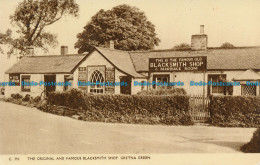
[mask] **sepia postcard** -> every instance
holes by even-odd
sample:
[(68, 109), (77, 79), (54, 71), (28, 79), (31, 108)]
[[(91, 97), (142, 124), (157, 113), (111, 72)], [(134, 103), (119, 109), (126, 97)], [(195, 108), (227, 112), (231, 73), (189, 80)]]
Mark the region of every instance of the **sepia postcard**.
[(184, 165), (260, 165), (260, 0), (160, 0), (6, 0), (0, 0), (0, 165), (39, 164), (97, 164), (156, 165), (161, 164)]

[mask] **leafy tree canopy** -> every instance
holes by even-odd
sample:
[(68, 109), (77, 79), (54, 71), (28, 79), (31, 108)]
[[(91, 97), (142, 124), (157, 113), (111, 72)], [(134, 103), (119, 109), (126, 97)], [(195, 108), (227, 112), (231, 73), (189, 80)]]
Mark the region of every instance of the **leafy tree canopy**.
[[(9, 44), (7, 43), (11, 42), (12, 39), (11, 38), (12, 31), (9, 29), (5, 32), (7, 33), (0, 33), (0, 45)], [(0, 53), (4, 53), (2, 48), (0, 46)]]
[(83, 32), (77, 35), (78, 40), (75, 44), (75, 48), (79, 48), (78, 52), (81, 53), (92, 50), (92, 46), (103, 46), (112, 39), (115, 45), (115, 48), (121, 50), (148, 50), (153, 49), (155, 45), (159, 45), (160, 40), (155, 32), (155, 27), (147, 18), (144, 13), (139, 10), (138, 8), (127, 5), (123, 4), (106, 11), (102, 9), (92, 17), (90, 22), (85, 26)]
[(235, 46), (233, 44), (226, 42), (224, 43), (219, 47), (224, 48), (234, 48)]
[(186, 50), (191, 48), (192, 47), (188, 44), (186, 43), (182, 43), (177, 45), (176, 45), (172, 48), (175, 50)]
[(20, 54), (25, 54), (27, 46), (32, 46), (36, 48), (42, 48), (45, 52), (48, 51), (48, 46), (56, 47), (57, 43), (56, 35), (50, 33), (46, 31), (46, 27), (53, 24), (59, 20), (64, 16), (68, 15), (77, 16), (79, 11), (78, 5), (72, 0), (25, 0), (19, 4), (14, 13), (10, 17), (12, 24), (19, 28), (17, 32), (19, 37), (12, 40), (10, 43), (12, 47), (8, 53), (8, 54), (12, 54), (15, 49), (19, 50)]

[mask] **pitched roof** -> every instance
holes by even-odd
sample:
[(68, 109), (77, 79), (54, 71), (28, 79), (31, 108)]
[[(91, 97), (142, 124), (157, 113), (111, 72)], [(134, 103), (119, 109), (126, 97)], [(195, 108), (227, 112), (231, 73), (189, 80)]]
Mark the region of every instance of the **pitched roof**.
[(260, 47), (254, 47), (250, 48), (246, 48), (226, 49), (209, 49), (206, 51), (183, 51), (169, 50), (157, 51), (135, 52), (129, 52), (133, 61), (135, 68), (137, 72), (144, 71), (148, 71), (148, 66), (149, 58), (175, 57), (179, 57), (202, 56), (207, 56), (207, 69), (210, 70), (227, 70), (260, 69)]
[(23, 57), (19, 62), (15, 64), (5, 72), (8, 74), (13, 73), (32, 73), (30, 74), (39, 73), (72, 73), (73, 70), (77, 65), (86, 55), (55, 55), (51, 56), (41, 56)]
[(254, 71), (250, 69), (248, 70), (247, 70), (236, 77), (235, 76), (234, 80), (260, 80), (260, 75)]
[(122, 71), (136, 78), (145, 78), (145, 76), (141, 74), (137, 73), (134, 67), (131, 57), (127, 51), (123, 51), (106, 48), (96, 47), (96, 50), (99, 52), (109, 61), (117, 68)]

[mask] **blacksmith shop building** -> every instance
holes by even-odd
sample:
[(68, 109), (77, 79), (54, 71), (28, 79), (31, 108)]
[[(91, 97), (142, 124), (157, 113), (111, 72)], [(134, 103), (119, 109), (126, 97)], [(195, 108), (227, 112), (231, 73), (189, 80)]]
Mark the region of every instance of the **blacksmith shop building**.
[[(67, 55), (68, 49), (65, 45), (61, 49), (61, 55), (47, 56), (32, 56), (24, 57), (17, 63), (7, 70), (5, 76), (5, 81), (10, 81), (15, 82), (15, 86), (5, 86), (5, 96), (8, 97), (13, 93), (20, 93), (23, 95), (29, 94), (32, 96), (37, 96), (41, 94), (45, 91), (64, 91), (73, 88), (84, 90), (88, 92), (95, 93), (130, 94), (135, 94), (142, 90), (150, 90), (161, 87), (156, 85), (146, 86), (134, 85), (134, 81), (141, 82), (183, 82), (185, 86), (175, 86), (184, 88), (188, 94), (203, 94), (204, 89), (205, 95), (259, 95), (260, 90), (258, 85), (246, 85), (246, 81), (257, 82), (260, 80), (260, 47), (243, 47), (227, 49), (215, 48), (208, 48), (208, 37), (204, 32), (204, 28), (202, 25), (200, 34), (192, 35), (191, 40), (191, 50), (163, 50), (141, 51), (123, 51), (114, 49), (112, 41), (109, 48), (95, 47), (92, 51), (86, 54)], [(179, 70), (151, 70), (149, 62), (149, 59), (180, 58), (190, 58), (192, 57), (206, 57), (207, 61), (202, 65), (206, 65), (206, 71), (186, 70), (187, 71)], [(239, 86), (232, 86), (230, 90), (223, 86), (207, 86), (203, 89), (203, 86), (191, 86), (190, 81), (199, 82), (204, 81), (220, 82), (224, 81), (229, 82), (240, 82)], [(70, 82), (72, 86), (22, 86), (21, 81), (30, 82)], [(97, 81), (102, 82), (127, 82), (128, 86), (103, 86), (99, 85), (85, 86), (81, 86), (77, 83), (80, 82), (91, 82), (95, 84)]]

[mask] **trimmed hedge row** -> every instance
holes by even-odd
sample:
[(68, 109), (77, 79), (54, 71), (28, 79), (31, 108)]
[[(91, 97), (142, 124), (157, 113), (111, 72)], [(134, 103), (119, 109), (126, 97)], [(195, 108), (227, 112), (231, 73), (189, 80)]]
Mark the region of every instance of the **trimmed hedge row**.
[(189, 97), (184, 95), (162, 96), (155, 96), (133, 95), (121, 95), (99, 94), (88, 94), (78, 90), (74, 89), (66, 92), (58, 92), (50, 93), (47, 101), (49, 105), (65, 106), (74, 109), (84, 110), (85, 113), (81, 116), (83, 120), (94, 121), (114, 122), (127, 123), (157, 124), (176, 125), (193, 125), (192, 119), (189, 114)]
[(209, 109), (210, 109), (210, 124), (217, 126), (232, 127), (259, 127), (260, 125), (260, 97), (250, 96), (212, 96)]
[(186, 95), (187, 93), (184, 88), (172, 88), (170, 89), (163, 89), (147, 90), (143, 90), (137, 93), (139, 95)]

